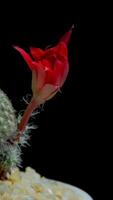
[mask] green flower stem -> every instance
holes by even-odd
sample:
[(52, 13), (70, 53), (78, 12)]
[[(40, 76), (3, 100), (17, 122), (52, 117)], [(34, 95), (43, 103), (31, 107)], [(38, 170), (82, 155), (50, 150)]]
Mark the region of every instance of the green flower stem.
[(22, 133), (23, 133), (28, 122), (32, 112), (38, 107), (38, 103), (37, 102), (33, 97), (30, 103), (29, 103), (26, 109), (20, 122), (18, 126), (18, 130), (19, 132), (18, 137), (20, 137)]

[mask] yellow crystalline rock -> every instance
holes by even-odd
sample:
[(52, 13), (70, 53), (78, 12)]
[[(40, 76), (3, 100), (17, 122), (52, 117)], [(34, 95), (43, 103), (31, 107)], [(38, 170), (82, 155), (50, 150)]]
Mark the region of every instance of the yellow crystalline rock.
[(62, 198), (62, 194), (61, 191), (56, 191), (55, 196), (56, 194), (56, 198), (57, 196), (60, 200)]
[(13, 171), (12, 172), (11, 176), (9, 176), (8, 180), (13, 184), (19, 182), (20, 180), (20, 172), (18, 168), (17, 168)]
[(8, 180), (2, 181), (0, 181), (0, 200), (86, 200), (79, 195), (75, 195), (74, 191), (73, 191), (67, 187), (56, 181), (54, 181), (47, 179), (43, 177), (43, 178), (37, 173), (32, 168), (28, 167), (25, 172), (21, 172), (18, 168), (15, 169), (8, 178)]
[(39, 185), (37, 185), (33, 184), (32, 186), (33, 188), (37, 193), (42, 192), (43, 188)]

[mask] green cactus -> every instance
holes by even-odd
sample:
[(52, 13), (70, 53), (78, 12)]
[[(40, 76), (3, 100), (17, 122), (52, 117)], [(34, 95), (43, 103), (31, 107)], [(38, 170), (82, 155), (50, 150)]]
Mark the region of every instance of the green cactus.
[(17, 130), (17, 121), (15, 116), (15, 112), (13, 108), (11, 103), (5, 93), (1, 90), (0, 91), (0, 142), (2, 141), (4, 142), (15, 135)]
[(21, 146), (25, 146), (29, 137), (28, 135), (29, 129), (28, 125), (25, 130), (24, 133), (20, 138), (20, 140), (16, 143), (11, 143), (16, 136), (18, 131), (17, 126), (18, 123), (21, 117), (19, 115), (18, 119), (16, 118), (14, 108), (13, 108), (11, 103), (6, 94), (1, 90), (0, 91), (0, 179), (4, 179), (7, 178), (7, 174), (11, 172), (11, 168), (12, 169), (17, 166), (20, 166), (21, 164)]

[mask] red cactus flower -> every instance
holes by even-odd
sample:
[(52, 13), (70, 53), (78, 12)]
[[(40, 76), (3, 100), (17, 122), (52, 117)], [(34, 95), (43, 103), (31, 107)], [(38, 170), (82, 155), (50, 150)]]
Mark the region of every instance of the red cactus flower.
[(69, 69), (68, 57), (68, 53), (67, 46), (69, 42), (72, 31), (73, 25), (70, 30), (61, 38), (59, 42), (55, 47), (43, 50), (39, 48), (35, 48), (31, 47), (30, 50), (30, 55), (21, 48), (16, 46), (13, 47), (22, 55), (29, 67), (32, 71), (32, 84), (33, 98), (30, 104), (26, 110), (21, 123), (20, 124), (19, 129), (22, 131), (29, 118), (29, 114), (27, 113), (31, 113), (37, 106), (37, 104), (39, 105), (52, 98), (59, 90), (61, 88), (67, 77)]
[(32, 71), (32, 89), (34, 98), (38, 101), (38, 104), (42, 104), (43, 103), (47, 100), (54, 96), (58, 91), (65, 81), (67, 77), (69, 69), (68, 58), (67, 45), (71, 36), (72, 28), (61, 38), (61, 39), (57, 45), (55, 47), (44, 50), (42, 50), (39, 48), (35, 48), (31, 47), (30, 50), (31, 56), (27, 53), (21, 48), (16, 46), (14, 48), (19, 51), (27, 63), (29, 67)]

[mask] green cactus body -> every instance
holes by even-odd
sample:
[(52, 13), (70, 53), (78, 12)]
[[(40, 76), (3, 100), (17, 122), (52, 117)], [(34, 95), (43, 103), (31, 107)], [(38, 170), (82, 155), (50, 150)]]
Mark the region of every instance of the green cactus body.
[(28, 145), (29, 133), (31, 129), (36, 128), (33, 126), (27, 125), (22, 135), (20, 136), (18, 141), (14, 142), (16, 137), (18, 136), (18, 124), (19, 124), (21, 119), (21, 115), (18, 116), (18, 118), (16, 118), (15, 113), (15, 111), (10, 101), (5, 93), (0, 89), (0, 179), (5, 179), (7, 178), (7, 174), (11, 172), (11, 170), (17, 166), (21, 166), (21, 147), (26, 147), (24, 146)]
[(0, 90), (0, 141), (3, 141), (4, 142), (15, 135), (17, 130), (17, 121), (15, 116), (15, 112), (13, 108), (11, 103), (8, 98), (4, 93), (4, 92)]
[(20, 164), (21, 159), (20, 158), (21, 150), (18, 144), (12, 144), (9, 142), (8, 141), (12, 139), (12, 138), (16, 136), (17, 132), (17, 120), (15, 116), (15, 112), (10, 101), (5, 93), (1, 90), (0, 91), (0, 179), (2, 179), (6, 178), (6, 174), (10, 172), (13, 167), (15, 167)]

